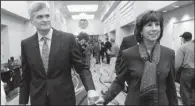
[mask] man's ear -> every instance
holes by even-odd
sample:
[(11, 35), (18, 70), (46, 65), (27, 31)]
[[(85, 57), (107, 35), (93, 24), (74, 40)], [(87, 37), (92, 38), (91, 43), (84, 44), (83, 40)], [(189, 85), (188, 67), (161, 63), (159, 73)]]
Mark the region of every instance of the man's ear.
[(34, 24), (34, 22), (31, 16), (30, 21), (33, 26)]

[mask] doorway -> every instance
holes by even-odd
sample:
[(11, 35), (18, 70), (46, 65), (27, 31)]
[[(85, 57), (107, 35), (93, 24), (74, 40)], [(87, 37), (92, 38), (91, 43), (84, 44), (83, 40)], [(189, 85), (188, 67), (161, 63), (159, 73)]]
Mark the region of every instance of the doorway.
[(8, 32), (8, 27), (5, 25), (1, 24), (1, 64), (6, 63), (7, 63), (7, 61), (9, 58), (9, 47)]

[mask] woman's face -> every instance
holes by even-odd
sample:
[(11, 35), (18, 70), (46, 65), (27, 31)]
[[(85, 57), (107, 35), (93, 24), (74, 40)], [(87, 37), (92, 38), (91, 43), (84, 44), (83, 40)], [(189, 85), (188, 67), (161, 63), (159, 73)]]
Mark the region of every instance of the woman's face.
[(143, 27), (143, 28), (141, 32), (141, 33), (143, 36), (143, 40), (152, 41), (153, 42), (157, 40), (159, 38), (161, 29), (160, 28), (160, 22), (149, 22), (144, 26)]

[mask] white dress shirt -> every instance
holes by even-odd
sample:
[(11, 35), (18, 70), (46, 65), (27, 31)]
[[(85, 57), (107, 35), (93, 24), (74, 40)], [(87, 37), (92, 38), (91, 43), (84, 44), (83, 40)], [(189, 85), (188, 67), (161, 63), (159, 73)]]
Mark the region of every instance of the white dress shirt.
[(52, 27), (46, 36), (44, 36), (39, 33), (38, 34), (38, 39), (40, 52), (40, 53), (42, 57), (42, 49), (44, 42), (45, 41), (41, 40), (42, 37), (46, 37), (47, 39), (47, 44), (50, 52), (51, 41), (52, 39), (53, 30)]

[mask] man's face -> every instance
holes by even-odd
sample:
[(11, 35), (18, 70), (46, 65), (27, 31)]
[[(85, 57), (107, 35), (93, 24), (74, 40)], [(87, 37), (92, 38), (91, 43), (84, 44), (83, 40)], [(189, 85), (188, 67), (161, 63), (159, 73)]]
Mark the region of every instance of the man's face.
[(79, 41), (81, 42), (79, 43), (84, 44), (86, 42), (85, 39), (83, 39)]
[(181, 45), (185, 44), (186, 42), (184, 38), (182, 36), (181, 41)]
[(32, 24), (36, 27), (37, 30), (42, 31), (46, 31), (50, 30), (51, 26), (51, 22), (49, 9), (48, 8), (44, 8), (38, 11), (33, 13), (33, 15), (31, 19)]

